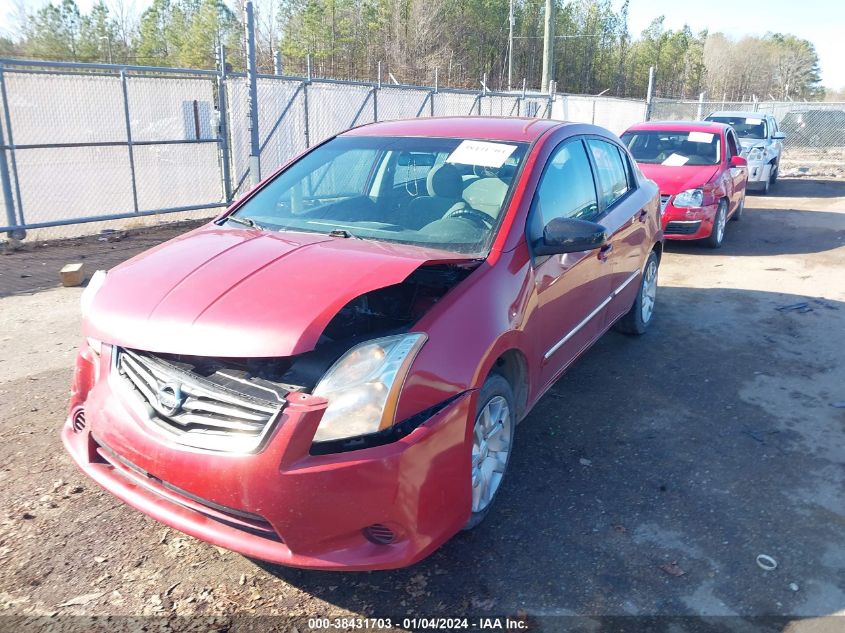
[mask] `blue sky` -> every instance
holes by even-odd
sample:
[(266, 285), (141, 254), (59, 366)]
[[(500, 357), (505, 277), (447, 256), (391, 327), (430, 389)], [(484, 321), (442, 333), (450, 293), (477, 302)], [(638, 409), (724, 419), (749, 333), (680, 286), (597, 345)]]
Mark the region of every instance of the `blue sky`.
[[(676, 29), (687, 23), (696, 31), (706, 28), (712, 31), (720, 31), (737, 39), (745, 35), (762, 35), (768, 32), (789, 32), (813, 42), (819, 55), (823, 82), (826, 86), (837, 89), (845, 87), (845, 2), (840, 0), (711, 0), (629, 0), (629, 24), (632, 34), (637, 35), (657, 16), (664, 15), (666, 27)], [(21, 2), (31, 12), (42, 5), (48, 0), (0, 0), (0, 32), (8, 33), (13, 27), (16, 8)], [(132, 6), (139, 12), (150, 4), (151, 0), (123, 0), (125, 5)], [(87, 12), (94, 0), (76, 0), (82, 10)], [(614, 0), (616, 7), (621, 6), (623, 0)], [(105, 0), (109, 5), (118, 0)], [(226, 0), (230, 5), (238, 0)]]

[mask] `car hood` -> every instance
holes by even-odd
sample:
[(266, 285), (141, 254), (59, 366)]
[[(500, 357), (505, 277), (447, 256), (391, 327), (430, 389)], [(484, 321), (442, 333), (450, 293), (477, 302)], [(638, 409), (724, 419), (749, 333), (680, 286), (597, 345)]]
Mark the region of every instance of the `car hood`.
[(739, 141), (742, 149), (749, 149), (756, 146), (766, 146), (768, 140), (764, 139), (754, 139), (748, 138), (746, 139), (740, 138)]
[(719, 169), (719, 165), (683, 166), (667, 166), (656, 164), (650, 164), (638, 163), (641, 171), (648, 178), (656, 182), (662, 195), (673, 195), (688, 189), (699, 188), (713, 178)]
[(151, 249), (112, 269), (86, 311), (83, 327), (85, 335), (117, 345), (154, 352), (204, 356), (237, 357), (273, 357), (294, 355), (313, 349), (328, 322), (349, 301), (367, 292), (400, 282), (426, 262), (462, 262), (469, 258), (432, 249), (313, 234), (285, 232), (274, 233), (209, 225)]

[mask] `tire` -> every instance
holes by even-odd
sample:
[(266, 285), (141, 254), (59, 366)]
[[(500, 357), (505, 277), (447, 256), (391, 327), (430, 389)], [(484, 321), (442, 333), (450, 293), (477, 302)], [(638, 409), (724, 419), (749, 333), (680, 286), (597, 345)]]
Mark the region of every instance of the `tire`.
[(470, 517), (463, 529), (468, 530), (475, 528), (487, 515), (498, 492), (507, 469), (512, 451), (515, 427), (517, 422), (515, 402), (512, 388), (506, 379), (500, 374), (492, 373), (486, 379), (479, 393), (476, 415), (473, 427), (473, 438), (471, 476), (472, 497)]
[(630, 310), (621, 318), (617, 321), (614, 327), (617, 331), (627, 334), (636, 335), (641, 335), (646, 332), (652, 320), (656, 298), (658, 268), (659, 264), (657, 255), (653, 250), (647, 258), (640, 281), (639, 290)]
[(704, 241), (709, 248), (718, 249), (723, 245), (725, 231), (727, 210), (727, 201), (722, 199), (719, 204), (716, 216), (713, 223), (713, 229), (710, 236)]
[(776, 162), (772, 167), (770, 174), (770, 180), (769, 178), (770, 185), (775, 185), (777, 181), (778, 176), (779, 166)]
[(742, 218), (744, 211), (745, 197), (745, 193), (744, 193), (737, 208), (731, 218), (732, 221), (738, 221)]
[(771, 178), (766, 180), (763, 184), (762, 189), (758, 190), (761, 195), (766, 195), (769, 193), (771, 185)]

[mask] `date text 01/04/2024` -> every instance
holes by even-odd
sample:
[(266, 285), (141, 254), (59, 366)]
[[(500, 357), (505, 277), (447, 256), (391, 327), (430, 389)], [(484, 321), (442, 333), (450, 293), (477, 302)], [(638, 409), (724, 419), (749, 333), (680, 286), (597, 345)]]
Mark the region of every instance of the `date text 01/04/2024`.
[(308, 626), (312, 631), (357, 629), (364, 630), (386, 630), (398, 625), (405, 629), (418, 630), (483, 630), (492, 631), (525, 630), (528, 625), (523, 619), (490, 617), (474, 619), (465, 618), (423, 617), (404, 618), (400, 621), (395, 621), (390, 618), (350, 618), (313, 618), (308, 620)]

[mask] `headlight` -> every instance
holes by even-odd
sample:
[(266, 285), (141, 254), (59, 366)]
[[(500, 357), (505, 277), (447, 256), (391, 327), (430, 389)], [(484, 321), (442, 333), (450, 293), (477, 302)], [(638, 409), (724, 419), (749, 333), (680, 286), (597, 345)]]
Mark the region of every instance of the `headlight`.
[(102, 270), (97, 270), (92, 276), (86, 288), (84, 289), (80, 298), (81, 308), (83, 316), (86, 314), (92, 303), (95, 296), (102, 286), (106, 278), (106, 271)]
[(748, 154), (747, 159), (749, 161), (762, 161), (765, 157), (766, 151), (764, 146), (756, 146), (752, 147)]
[(329, 403), (314, 437), (314, 441), (328, 441), (372, 433), (393, 425), (399, 393), (411, 363), (427, 338), (423, 333), (412, 333), (381, 338), (360, 344), (345, 353), (328, 371), (320, 381), (313, 393), (327, 399)]
[(682, 192), (676, 195), (673, 200), (673, 205), (676, 207), (699, 207), (703, 206), (704, 197), (704, 193), (702, 189), (691, 189)]
[(86, 340), (89, 347), (98, 357), (102, 351), (102, 343), (100, 340), (89, 337)]

